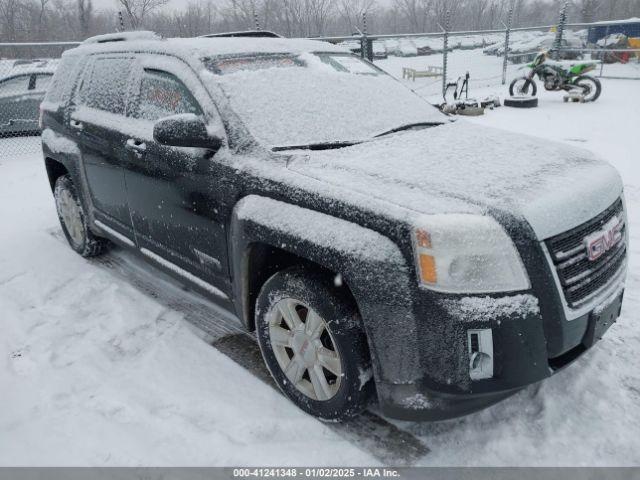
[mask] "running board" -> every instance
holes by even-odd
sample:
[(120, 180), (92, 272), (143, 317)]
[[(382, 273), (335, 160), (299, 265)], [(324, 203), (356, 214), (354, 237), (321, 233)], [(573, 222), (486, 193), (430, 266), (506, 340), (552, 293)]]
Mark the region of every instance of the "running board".
[(94, 220), (94, 224), (100, 229), (121, 242), (130, 247), (134, 247), (135, 249), (135, 244), (132, 240), (108, 226), (99, 220)]
[[(193, 274), (176, 265), (163, 257), (145, 248), (138, 249), (142, 254), (164, 267), (210, 293), (226, 300), (230, 299), (224, 292)], [(131, 239), (103, 223), (99, 220), (94, 220), (94, 224), (101, 230), (129, 247), (136, 248), (135, 244)], [(194, 251), (200, 256), (206, 255), (196, 250)], [(212, 257), (207, 257), (213, 259)]]
[(145, 248), (141, 248), (140, 252), (157, 263), (188, 280), (203, 289), (217, 296), (228, 300), (228, 296), (218, 288), (204, 281), (198, 277), (185, 270), (153, 252)]

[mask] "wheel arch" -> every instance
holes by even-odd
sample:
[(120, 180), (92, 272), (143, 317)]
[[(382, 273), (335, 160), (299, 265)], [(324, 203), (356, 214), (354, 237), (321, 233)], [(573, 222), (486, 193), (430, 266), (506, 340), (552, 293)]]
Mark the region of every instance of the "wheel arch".
[(243, 280), (240, 306), (243, 322), (246, 328), (251, 331), (255, 330), (255, 307), (258, 296), (264, 285), (274, 274), (293, 267), (298, 267), (322, 274), (328, 278), (332, 278), (343, 289), (343, 293), (359, 310), (358, 303), (348, 283), (342, 279), (342, 273), (326, 266), (285, 249), (263, 241), (255, 241), (247, 245), (239, 278)]
[(62, 176), (70, 173), (66, 166), (61, 162), (52, 158), (48, 156), (45, 159), (45, 165), (50, 186), (52, 191), (54, 190), (57, 179)]
[[(234, 208), (229, 229), (229, 240), (233, 295), (235, 310), (247, 328), (254, 328), (255, 300), (265, 280), (279, 269), (298, 264), (320, 269), (328, 274), (340, 275), (361, 316), (376, 378), (390, 377), (382, 373), (384, 369), (395, 370), (398, 362), (385, 360), (396, 350), (388, 348), (390, 322), (397, 327), (393, 342), (409, 344), (416, 330), (412, 310), (414, 301), (413, 268), (409, 268), (399, 246), (386, 236), (360, 225), (307, 208), (252, 194), (240, 200)], [(404, 367), (417, 362), (415, 351), (403, 356)], [(393, 378), (402, 378), (395, 373)]]

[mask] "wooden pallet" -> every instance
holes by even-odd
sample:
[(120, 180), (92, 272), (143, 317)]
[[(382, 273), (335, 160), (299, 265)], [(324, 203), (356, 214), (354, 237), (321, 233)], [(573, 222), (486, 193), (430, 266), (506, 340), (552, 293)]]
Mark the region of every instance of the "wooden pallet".
[(426, 70), (417, 70), (412, 68), (404, 67), (403, 70), (403, 78), (410, 79), (414, 81), (417, 78), (426, 78), (443, 77), (443, 68), (436, 66), (428, 66)]

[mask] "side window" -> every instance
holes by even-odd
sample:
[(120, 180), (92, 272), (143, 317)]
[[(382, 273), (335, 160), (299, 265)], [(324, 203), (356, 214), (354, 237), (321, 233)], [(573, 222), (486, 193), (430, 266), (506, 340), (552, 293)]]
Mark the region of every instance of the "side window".
[(184, 84), (174, 76), (164, 71), (145, 69), (141, 81), (140, 92), (137, 107), (130, 115), (136, 118), (153, 121), (172, 115), (190, 113), (202, 116), (202, 110), (193, 96)]
[(37, 74), (35, 78), (35, 88), (34, 88), (36, 92), (46, 92), (51, 82), (52, 78), (52, 74)]
[(28, 92), (29, 86), (30, 75), (23, 75), (21, 76), (14, 77), (0, 83), (0, 96), (4, 96), (15, 95)]
[(83, 84), (80, 94), (79, 103), (86, 106), (102, 110), (116, 114), (124, 115), (127, 101), (127, 94), (129, 86), (129, 76), (132, 64), (132, 59), (126, 58), (97, 58), (94, 63), (89, 77)]

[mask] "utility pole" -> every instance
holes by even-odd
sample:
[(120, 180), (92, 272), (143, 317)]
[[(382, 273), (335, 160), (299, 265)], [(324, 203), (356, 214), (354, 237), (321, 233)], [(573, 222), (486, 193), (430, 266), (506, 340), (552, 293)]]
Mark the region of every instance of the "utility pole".
[(443, 99), (446, 101), (447, 77), (448, 58), (449, 42), (449, 33), (451, 26), (451, 10), (447, 9), (445, 16), (445, 23), (444, 27), (440, 25), (439, 26), (443, 32), (443, 64), (442, 87), (442, 91)]
[(509, 52), (510, 34), (513, 22), (515, 7), (515, 0), (511, 0), (510, 7), (509, 6), (507, 25), (505, 25), (505, 34), (504, 55), (503, 64), (502, 81), (502, 85), (506, 85), (506, 81), (507, 73)]
[(562, 48), (562, 43), (565, 27), (566, 29), (567, 17), (567, 12), (569, 4), (569, 1), (565, 1), (560, 11), (560, 15), (559, 22), (557, 29), (556, 36), (553, 46), (553, 58), (557, 61), (559, 58), (560, 51)]
[(361, 47), (361, 57), (370, 61), (373, 61), (372, 41), (367, 36), (368, 32), (367, 19), (367, 12), (365, 11), (362, 15), (363, 29), (361, 33), (361, 37), (360, 41)]
[(116, 28), (117, 32), (121, 32), (125, 31), (124, 19), (123, 14), (121, 10), (119, 10), (118, 13), (118, 24)]
[(256, 30), (260, 32), (261, 28), (258, 15), (255, 6), (255, 4), (252, 0), (252, 8), (254, 20), (254, 25)]

